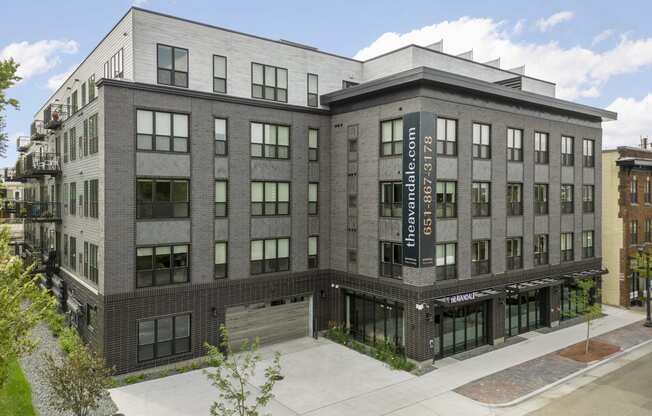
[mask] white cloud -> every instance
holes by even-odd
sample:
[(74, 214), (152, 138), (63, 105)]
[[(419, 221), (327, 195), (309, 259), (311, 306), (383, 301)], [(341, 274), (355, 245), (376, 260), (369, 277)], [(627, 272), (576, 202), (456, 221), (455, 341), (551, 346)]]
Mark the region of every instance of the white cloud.
[(47, 84), (48, 89), (54, 91), (58, 89), (72, 73), (75, 69), (73, 65), (68, 71), (54, 75), (48, 79)]
[(652, 138), (652, 118), (649, 117), (652, 112), (652, 92), (645, 97), (640, 100), (629, 98), (620, 97), (613, 101), (607, 108), (610, 110), (618, 112), (618, 121), (609, 122), (603, 123), (603, 148), (613, 148), (623, 145), (637, 146), (640, 142), (640, 136)]
[(608, 39), (614, 35), (615, 31), (612, 29), (607, 29), (598, 34), (593, 38), (592, 42), (592, 46), (594, 46)]
[(56, 66), (60, 63), (60, 53), (73, 54), (78, 52), (79, 46), (77, 42), (72, 40), (65, 41), (59, 40), (43, 40), (31, 43), (25, 41), (9, 44), (0, 51), (0, 59), (5, 59), (12, 58), (20, 64), (17, 74), (24, 79), (47, 72)]
[(623, 36), (618, 44), (611, 49), (599, 53), (581, 46), (563, 47), (556, 42), (538, 43), (527, 42), (514, 39), (513, 29), (504, 22), (498, 22), (488, 18), (477, 18), (464, 17), (453, 21), (445, 21), (403, 33), (387, 32), (356, 54), (354, 58), (364, 60), (410, 44), (425, 46), (443, 39), (446, 53), (456, 54), (473, 49), (475, 61), (484, 62), (500, 57), (503, 68), (511, 68), (526, 64), (526, 75), (551, 81), (557, 83), (557, 97), (574, 100), (579, 97), (595, 97), (600, 95), (601, 88), (612, 76), (625, 73), (632, 73), (652, 64), (652, 38), (642, 39), (633, 39)]
[(520, 34), (524, 31), (525, 27), (526, 19), (519, 19), (515, 24), (512, 30), (512, 31), (515, 35), (519, 35)]
[(553, 27), (565, 21), (571, 20), (574, 16), (574, 12), (568, 11), (563, 11), (554, 14), (545, 19), (543, 18), (539, 19), (535, 24), (538, 29), (542, 32), (544, 32)]
[(133, 2), (133, 6), (140, 7), (138, 6), (143, 6), (147, 4), (149, 0), (134, 0)]

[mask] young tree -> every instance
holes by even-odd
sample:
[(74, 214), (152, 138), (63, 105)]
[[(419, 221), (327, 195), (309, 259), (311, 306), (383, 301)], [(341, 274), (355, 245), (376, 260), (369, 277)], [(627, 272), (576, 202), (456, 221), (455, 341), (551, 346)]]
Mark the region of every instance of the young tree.
[(112, 385), (111, 375), (112, 371), (105, 366), (105, 361), (87, 346), (77, 337), (73, 343), (68, 354), (61, 357), (46, 352), (44, 365), (40, 371), (49, 388), (49, 401), (52, 407), (60, 412), (70, 412), (76, 416), (87, 416), (94, 410), (98, 408), (100, 399), (105, 395), (107, 389)]
[(600, 298), (600, 292), (592, 279), (581, 279), (576, 282), (580, 290), (571, 292), (570, 301), (587, 325), (586, 329), (585, 354), (588, 354), (590, 342), (590, 330), (593, 320), (599, 318), (602, 313), (601, 304), (595, 301)]
[(35, 341), (30, 338), (31, 330), (52, 311), (55, 301), (45, 290), (40, 288), (37, 283), (39, 277), (31, 274), (32, 266), (25, 268), (21, 260), (12, 254), (9, 244), (9, 233), (6, 227), (0, 227), (0, 388), (4, 387), (7, 377), (8, 365), (13, 358), (18, 358), (32, 352), (36, 345)]
[(11, 58), (7, 60), (0, 60), (0, 157), (5, 157), (7, 148), (8, 140), (7, 134), (4, 130), (6, 126), (5, 118), (3, 114), (7, 106), (10, 106), (18, 109), (19, 105), (16, 99), (6, 97), (5, 91), (22, 79), (15, 74), (19, 65)]
[(224, 325), (220, 325), (219, 332), (221, 340), (219, 347), (206, 343), (210, 366), (215, 367), (214, 371), (204, 371), (208, 378), (219, 391), (220, 400), (213, 403), (211, 410), (211, 416), (259, 416), (260, 409), (269, 403), (273, 397), (272, 390), (275, 384), (280, 378), (280, 353), (275, 353), (273, 361), (264, 371), (265, 382), (257, 388), (260, 392), (258, 396), (252, 399), (250, 398), (251, 392), (247, 386), (255, 373), (257, 365), (261, 362), (261, 357), (258, 351), (259, 344), (257, 339), (252, 343), (245, 341), (241, 344), (239, 352), (234, 355), (229, 344), (228, 332)]

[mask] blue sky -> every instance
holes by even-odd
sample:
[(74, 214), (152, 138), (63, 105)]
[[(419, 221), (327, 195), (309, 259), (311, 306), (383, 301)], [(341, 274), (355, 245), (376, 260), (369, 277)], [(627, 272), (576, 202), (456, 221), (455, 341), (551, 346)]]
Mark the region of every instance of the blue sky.
[[(61, 2), (41, 1), (6, 2), (0, 27), (0, 57), (16, 56), (23, 66), (25, 80), (8, 92), (21, 101), (21, 111), (9, 110), (7, 130), (12, 138), (28, 131), (33, 114), (48, 97), (66, 73), (83, 59), (134, 2), (149, 9), (276, 39), (281, 38), (308, 44), (327, 51), (348, 56), (369, 57), (407, 43), (428, 44), (443, 38), (445, 52), (458, 54), (473, 47), (476, 60), (484, 61), (501, 56), (505, 67), (526, 64), (526, 74), (558, 82), (558, 97), (618, 111), (621, 121), (605, 124), (605, 148), (623, 144), (636, 144), (640, 135), (652, 135), (652, 26), (649, 18), (652, 14), (652, 2), (648, 0), (625, 1), (615, 8), (613, 1), (531, 1), (525, 9), (523, 1), (345, 1), (333, 0), (325, 2), (281, 1), (270, 2), (177, 0), (97, 1), (66, 0)], [(15, 157), (13, 143), (10, 154), (0, 165), (11, 165)]]

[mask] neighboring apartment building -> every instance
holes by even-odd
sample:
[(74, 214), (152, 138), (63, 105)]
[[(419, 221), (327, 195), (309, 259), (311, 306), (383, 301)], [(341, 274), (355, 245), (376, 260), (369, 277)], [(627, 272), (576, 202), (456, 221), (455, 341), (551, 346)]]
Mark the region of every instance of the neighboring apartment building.
[(612, 196), (603, 198), (602, 202), (603, 210), (603, 246), (609, 245), (609, 250), (604, 254), (603, 264), (609, 271), (603, 280), (603, 298), (606, 303), (623, 306), (642, 305), (645, 292), (645, 280), (634, 271), (637, 252), (642, 248), (649, 252), (652, 242), (652, 149), (647, 139), (643, 139), (640, 147), (620, 147), (616, 149), (603, 151), (602, 159), (603, 163), (603, 194)]
[[(601, 200), (601, 121), (616, 118), (615, 113), (555, 99), (555, 84), (441, 52), (441, 44), (422, 47), (411, 45), (363, 62), (286, 41), (274, 41), (139, 9), (133, 7), (35, 115), (35, 143), (23, 159), (37, 200), (52, 203), (57, 215), (31, 224), (33, 238), (55, 248), (58, 266), (51, 269), (53, 289), (74, 316), (80, 332), (121, 372), (199, 356), (205, 341), (216, 343), (218, 324), (225, 323), (234, 341), (258, 336), (263, 343), (311, 335), (333, 323), (342, 323), (361, 341), (393, 343), (417, 361), (449, 355), (544, 326), (554, 326), (569, 313), (569, 297), (577, 278), (598, 278), (601, 274), (601, 204), (584, 204), (582, 194)], [(420, 152), (433, 151), (414, 161), (412, 128), (418, 125), (423, 131), (436, 129), (435, 137), (418, 137)], [(433, 182), (417, 188), (408, 185), (416, 177)]]

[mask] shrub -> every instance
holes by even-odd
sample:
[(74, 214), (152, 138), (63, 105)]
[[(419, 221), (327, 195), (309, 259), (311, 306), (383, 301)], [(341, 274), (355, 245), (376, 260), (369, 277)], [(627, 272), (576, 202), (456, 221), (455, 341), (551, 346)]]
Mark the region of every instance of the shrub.
[(140, 373), (142, 374), (127, 376), (124, 380), (127, 385), (128, 385), (140, 382), (145, 380), (146, 377), (144, 373)]
[(79, 344), (81, 344), (81, 340), (75, 329), (70, 327), (66, 327), (60, 332), (59, 339), (59, 345), (61, 349), (66, 355), (70, 354), (73, 349)]
[(65, 323), (65, 317), (61, 314), (54, 310), (50, 311), (45, 319), (46, 324), (52, 333), (54, 337), (59, 337), (62, 331), (66, 328)]
[(164, 369), (160, 371), (159, 376), (163, 378), (164, 377), (166, 377), (170, 375), (170, 369)]

